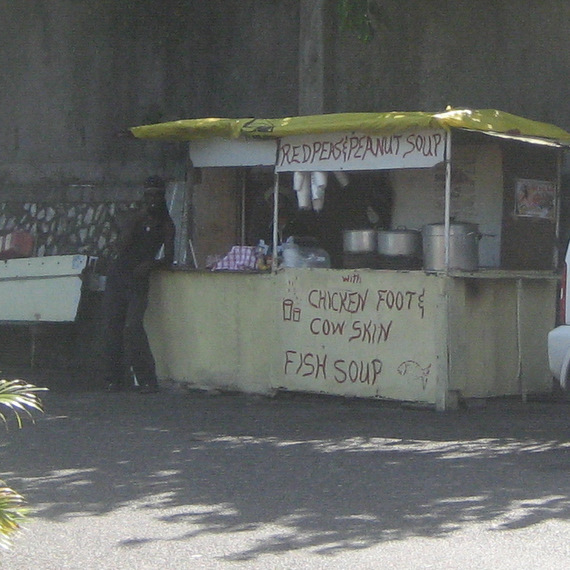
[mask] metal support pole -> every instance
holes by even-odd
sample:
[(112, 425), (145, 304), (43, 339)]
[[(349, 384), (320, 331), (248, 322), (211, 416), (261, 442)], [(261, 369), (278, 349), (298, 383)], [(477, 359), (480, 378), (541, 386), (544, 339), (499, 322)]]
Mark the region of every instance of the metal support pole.
[(561, 199), (561, 192), (562, 178), (561, 174), (562, 166), (562, 150), (559, 150), (557, 156), (557, 178), (555, 204), (555, 244), (553, 250), (553, 267), (556, 271), (560, 262), (560, 248), (562, 244), (560, 242), (560, 221)]
[(36, 359), (37, 342), (38, 332), (38, 323), (31, 323), (29, 328), (30, 332), (30, 369), (33, 370), (35, 369)]
[(523, 284), (522, 279), (516, 279), (516, 324), (517, 354), (517, 381), (518, 383), (522, 401), (526, 404), (528, 398), (527, 389), (523, 372), (522, 339), (522, 324), (521, 320), (522, 304)]
[(278, 239), (278, 229), (279, 187), (279, 174), (276, 170), (274, 173), (274, 181), (273, 196), (274, 200), (273, 207), (273, 234), (272, 238), (273, 242), (272, 251), (272, 267), (271, 265), (272, 272), (276, 272), (278, 265), (277, 253)]
[(246, 221), (246, 172), (245, 168), (240, 169), (241, 185), (240, 208), (240, 245), (246, 245), (246, 227), (245, 229)]
[(450, 228), (451, 206), (451, 132), (449, 129), (446, 136), (445, 157), (445, 201), (444, 224), (444, 240), (445, 262), (445, 269), (446, 273), (449, 272), (450, 252)]

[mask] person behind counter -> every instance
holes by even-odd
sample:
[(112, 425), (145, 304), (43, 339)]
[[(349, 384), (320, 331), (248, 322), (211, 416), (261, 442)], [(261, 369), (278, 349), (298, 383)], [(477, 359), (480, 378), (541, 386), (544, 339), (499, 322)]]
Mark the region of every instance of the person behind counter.
[[(301, 216), (302, 212), (298, 211), (288, 196), (281, 192), (279, 193), (277, 234), (278, 236), (278, 245), (285, 243), (290, 236), (306, 236), (311, 234), (308, 228), (308, 224), (301, 220)], [(272, 192), (268, 191), (265, 195), (262, 207), (257, 214), (257, 232), (252, 241), (257, 244), (261, 239), (267, 244), (273, 243), (273, 215), (274, 197)]]
[[(132, 370), (142, 393), (151, 393), (159, 391), (155, 368), (155, 361), (150, 348), (143, 322), (148, 300), (150, 270), (158, 266), (168, 266), (173, 263), (175, 227), (168, 211), (165, 199), (165, 182), (159, 177), (151, 177), (146, 180), (142, 211), (128, 223), (120, 235), (116, 247), (116, 257), (109, 268), (104, 299), (104, 308), (106, 320), (106, 379), (108, 391), (119, 391), (125, 387), (125, 380)], [(155, 258), (164, 245), (164, 256), (159, 262)]]

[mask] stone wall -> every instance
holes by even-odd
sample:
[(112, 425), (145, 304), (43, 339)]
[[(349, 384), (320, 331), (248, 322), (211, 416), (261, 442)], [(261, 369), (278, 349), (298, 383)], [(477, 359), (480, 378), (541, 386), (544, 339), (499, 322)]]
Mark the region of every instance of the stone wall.
[(110, 258), (112, 245), (117, 237), (121, 218), (136, 207), (136, 203), (120, 203), (96, 202), (88, 203), (40, 202), (8, 202), (0, 203), (0, 227), (5, 233), (16, 229), (30, 232), (35, 238), (34, 256), (42, 257), (52, 255), (82, 254), (100, 257), (104, 259)]
[[(13, 373), (43, 370), (57, 371), (76, 383), (101, 385), (101, 367), (104, 332), (102, 308), (102, 293), (86, 288), (83, 292), (76, 323), (3, 323), (0, 327), (0, 370)], [(74, 254), (78, 253), (97, 257), (96, 271), (104, 274), (112, 252), (112, 247), (124, 218), (138, 209), (139, 201), (18, 201), (13, 200), (0, 203), (0, 227), (4, 233), (15, 229), (29, 231), (35, 238), (34, 256)]]

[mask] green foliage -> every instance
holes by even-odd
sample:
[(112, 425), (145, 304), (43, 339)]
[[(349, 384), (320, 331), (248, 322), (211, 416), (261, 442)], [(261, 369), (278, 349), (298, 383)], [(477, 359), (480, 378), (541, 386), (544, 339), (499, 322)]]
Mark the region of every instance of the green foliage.
[(21, 524), (25, 519), (27, 510), (24, 504), (24, 498), (14, 490), (8, 487), (0, 480), (0, 548), (7, 549), (11, 544), (10, 539), (13, 534), (21, 528)]
[(340, 22), (340, 26), (342, 30), (355, 32), (361, 41), (368, 42), (373, 38), (374, 32), (372, 25), (370, 14), (370, 4), (369, 0), (337, 0), (337, 8)]
[[(19, 427), (23, 426), (22, 417), (27, 416), (33, 421), (32, 411), (43, 411), (43, 405), (37, 393), (48, 389), (40, 388), (20, 380), (0, 380), (0, 405), (11, 411)], [(8, 548), (11, 544), (10, 539), (13, 534), (20, 529), (27, 513), (24, 498), (14, 490), (6, 486), (4, 482), (0, 480), (0, 548)], [(0, 411), (0, 419), (6, 423), (8, 419), (7, 415)]]
[(385, 31), (393, 27), (394, 23), (386, 6), (386, 3), (380, 0), (336, 0), (337, 12), (341, 30), (355, 33), (360, 40), (366, 43), (370, 42), (374, 37), (376, 32), (382, 29)]
[[(43, 412), (43, 405), (37, 394), (38, 392), (45, 391), (47, 388), (40, 388), (20, 380), (0, 380), (0, 405), (5, 407), (11, 410), (18, 423), (18, 427), (22, 428), (22, 413), (24, 413), (33, 421), (31, 413), (34, 410)], [(0, 412), (0, 419), (5, 422), (8, 420), (4, 413)]]

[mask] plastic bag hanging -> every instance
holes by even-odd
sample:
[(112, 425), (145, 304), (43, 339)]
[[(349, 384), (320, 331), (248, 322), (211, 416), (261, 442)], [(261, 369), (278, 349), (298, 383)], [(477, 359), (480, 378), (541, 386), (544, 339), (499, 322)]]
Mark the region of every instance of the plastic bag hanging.
[(337, 181), (342, 188), (346, 188), (348, 185), (350, 181), (347, 173), (346, 173), (342, 171), (336, 171), (335, 170), (334, 175)]

